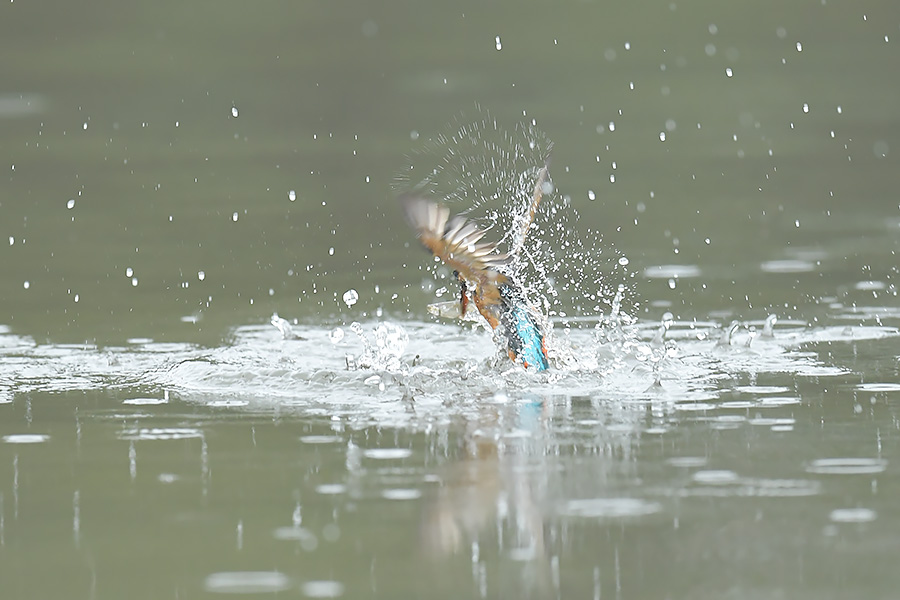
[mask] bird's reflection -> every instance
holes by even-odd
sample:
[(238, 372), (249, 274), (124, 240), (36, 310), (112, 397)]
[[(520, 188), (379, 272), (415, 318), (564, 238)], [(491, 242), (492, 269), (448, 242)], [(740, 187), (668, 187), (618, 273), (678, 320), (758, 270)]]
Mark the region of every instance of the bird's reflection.
[(501, 564), (520, 568), (522, 576), (515, 578), (531, 590), (546, 590), (551, 582), (551, 561), (545, 540), (545, 507), (548, 471), (542, 461), (549, 402), (533, 398), (504, 405), (491, 405), (465, 424), (460, 459), (439, 472), (440, 484), (432, 500), (425, 505), (420, 533), (423, 552), (433, 560), (440, 561), (456, 555), (470, 554), (476, 580), (486, 575), (477, 568), (495, 548), (501, 556)]

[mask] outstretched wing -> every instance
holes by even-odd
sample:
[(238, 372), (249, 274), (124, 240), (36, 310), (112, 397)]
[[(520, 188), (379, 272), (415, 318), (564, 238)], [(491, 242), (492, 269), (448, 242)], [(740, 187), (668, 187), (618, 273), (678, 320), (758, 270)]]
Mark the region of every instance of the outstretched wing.
[(529, 229), (535, 218), (540, 203), (544, 194), (545, 187), (548, 183), (549, 173), (550, 156), (548, 154), (544, 164), (538, 172), (537, 179), (533, 190), (532, 199), (527, 212), (520, 217), (515, 225), (515, 232), (512, 239), (512, 248), (509, 254), (512, 256), (517, 256), (524, 244)]
[(496, 304), (501, 301), (498, 286), (506, 281), (506, 277), (498, 269), (507, 263), (509, 259), (508, 255), (497, 252), (497, 243), (480, 242), (485, 233), (472, 223), (459, 214), (451, 218), (449, 209), (442, 205), (416, 195), (406, 195), (399, 199), (407, 220), (416, 233), (422, 244), (447, 265), (457, 271), (467, 280), (475, 283), (480, 291), (482, 300), (488, 304)]

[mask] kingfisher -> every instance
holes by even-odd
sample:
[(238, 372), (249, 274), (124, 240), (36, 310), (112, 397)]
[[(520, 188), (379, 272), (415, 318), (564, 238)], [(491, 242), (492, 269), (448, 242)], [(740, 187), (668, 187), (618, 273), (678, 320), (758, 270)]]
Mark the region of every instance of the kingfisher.
[(421, 243), (453, 271), (460, 285), (459, 301), (429, 306), (430, 311), (441, 316), (458, 316), (465, 319), (472, 304), (493, 330), (498, 332), (510, 359), (530, 369), (541, 371), (548, 369), (549, 365), (545, 343), (545, 334), (536, 316), (535, 310), (529, 307), (524, 287), (515, 275), (513, 267), (534, 218), (548, 180), (548, 163), (545, 162), (538, 175), (528, 212), (521, 218), (509, 252), (499, 253), (498, 242), (481, 242), (486, 233), (462, 215), (450, 216), (449, 208), (417, 193), (402, 195), (399, 200), (406, 218)]

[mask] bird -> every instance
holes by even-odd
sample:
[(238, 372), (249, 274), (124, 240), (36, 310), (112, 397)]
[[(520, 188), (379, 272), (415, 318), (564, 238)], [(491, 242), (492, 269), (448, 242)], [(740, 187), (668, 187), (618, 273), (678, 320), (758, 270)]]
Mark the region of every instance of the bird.
[(509, 358), (529, 369), (543, 371), (549, 368), (545, 332), (528, 303), (524, 287), (514, 272), (514, 265), (521, 250), (547, 184), (549, 160), (539, 171), (531, 202), (523, 219), (519, 220), (517, 235), (512, 236), (512, 248), (507, 253), (499, 252), (499, 243), (482, 241), (486, 233), (463, 215), (458, 214), (451, 217), (449, 208), (418, 192), (401, 195), (399, 201), (405, 217), (421, 244), (453, 271), (460, 285), (460, 300), (452, 302), (451, 311), (445, 304), (436, 311), (443, 316), (454, 314), (466, 318), (472, 304), (492, 329), (499, 332)]

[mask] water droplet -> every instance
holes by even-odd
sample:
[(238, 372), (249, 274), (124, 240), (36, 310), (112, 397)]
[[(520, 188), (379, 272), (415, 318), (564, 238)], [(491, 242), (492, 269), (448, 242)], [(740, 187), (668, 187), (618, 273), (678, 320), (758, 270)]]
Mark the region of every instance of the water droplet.
[(623, 256), (618, 259), (618, 264), (622, 266), (627, 266), (630, 262), (628, 258), (624, 256)]
[(334, 248), (332, 247), (330, 247), (328, 252), (330, 257), (334, 255)]
[(15, 241), (15, 239), (13, 236), (9, 236), (9, 244), (10, 246), (14, 245)]
[(26, 281), (23, 282), (23, 288), (26, 289), (26, 290), (30, 288), (30, 282), (26, 280)]
[(351, 288), (344, 293), (342, 297), (345, 304), (349, 307), (351, 307), (356, 304), (359, 298), (359, 294), (356, 290)]
[(204, 271), (200, 270), (197, 275), (198, 276), (198, 280), (202, 281), (205, 280), (206, 275)]
[(295, 190), (290, 190), (288, 196), (290, 201), (293, 202), (296, 200), (296, 194)]
[(733, 76), (733, 72), (732, 68), (728, 67), (727, 69), (726, 67), (726, 76), (730, 78)]
[(236, 106), (232, 106), (231, 113), (234, 118), (236, 118), (239, 116), (239, 112), (237, 107)]
[(711, 57), (715, 55), (716, 53), (716, 47), (713, 43), (708, 43), (705, 47), (705, 51), (706, 55)]
[(596, 200), (596, 195), (594, 191), (589, 189), (587, 195), (589, 200), (592, 201)]
[(498, 34), (495, 38), (495, 47), (497, 51), (500, 51), (502, 48), (501, 38)]
[(127, 267), (125, 271), (127, 277), (132, 277), (134, 273), (133, 269), (131, 267)]
[(608, 125), (608, 130), (611, 132), (615, 131), (615, 123), (612, 121), (610, 121)]
[(610, 182), (611, 183), (615, 183), (615, 175), (613, 174), (611, 174), (609, 178)]
[(80, 298), (79, 294), (75, 294), (74, 297), (74, 302), (77, 303), (78, 303)]
[(659, 138), (661, 142), (664, 142), (666, 139), (666, 132), (664, 131), (659, 133)]
[(804, 103), (802, 108), (803, 112), (808, 114), (809, 112), (809, 107), (808, 103)]
[(138, 279), (137, 277), (133, 277), (132, 280), (132, 286), (135, 287), (138, 285)]
[(410, 133), (410, 139), (414, 141), (419, 139), (419, 132), (413, 129)]
[(674, 279), (669, 279), (668, 282), (668, 286), (669, 288), (674, 290), (676, 287), (676, 280)]
[(798, 52), (801, 52), (802, 50), (802, 43), (798, 41), (796, 44), (796, 48)]
[(341, 341), (344, 337), (344, 331), (339, 327), (332, 329), (329, 335), (330, 340), (334, 345)]
[(88, 122), (84, 122), (83, 125), (83, 130), (87, 130), (88, 128)]
[(66, 206), (67, 206), (67, 209), (73, 209), (75, 205), (75, 200), (73, 199), (69, 199)]
[(239, 218), (239, 216), (238, 212), (234, 212), (232, 216), (232, 220), (235, 222), (237, 222)]

